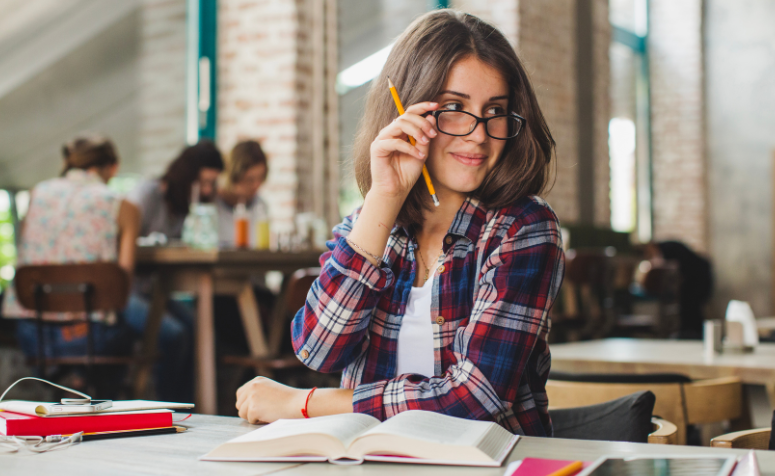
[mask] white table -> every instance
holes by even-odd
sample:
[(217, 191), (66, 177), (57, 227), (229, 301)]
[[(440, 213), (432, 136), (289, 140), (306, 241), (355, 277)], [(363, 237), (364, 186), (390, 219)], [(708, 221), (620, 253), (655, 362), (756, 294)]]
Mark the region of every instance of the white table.
[[(265, 463), (231, 463), (198, 461), (198, 457), (208, 452), (219, 444), (256, 428), (237, 418), (200, 415), (193, 415), (186, 423), (190, 430), (181, 434), (161, 435), (85, 442), (67, 449), (38, 455), (28, 454), (0, 455), (0, 473), (4, 476), (24, 476), (48, 474), (86, 476), (154, 474), (159, 476), (170, 475), (226, 475), (230, 476), (276, 474), (281, 476), (326, 474), (333, 473), (356, 476), (406, 474), (429, 476), (473, 475), (478, 476), (502, 476), (505, 468), (482, 468), (376, 463), (367, 463), (356, 466), (342, 466), (327, 464)], [(528, 457), (575, 459), (591, 461), (603, 455), (621, 456), (642, 454), (663, 455), (743, 455), (745, 450), (718, 449), (703, 447), (696, 447), (522, 437), (509, 457), (508, 462)], [(756, 451), (763, 475), (775, 476), (775, 451)]]
[(599, 340), (550, 345), (552, 360), (552, 369), (566, 372), (587, 373), (653, 373), (670, 372), (684, 374), (693, 379), (717, 378), (731, 376), (739, 377), (744, 384), (763, 385), (767, 390), (770, 402), (775, 408), (775, 343), (761, 343), (752, 354), (730, 353), (705, 355), (702, 341), (674, 340), (627, 339), (615, 338)]

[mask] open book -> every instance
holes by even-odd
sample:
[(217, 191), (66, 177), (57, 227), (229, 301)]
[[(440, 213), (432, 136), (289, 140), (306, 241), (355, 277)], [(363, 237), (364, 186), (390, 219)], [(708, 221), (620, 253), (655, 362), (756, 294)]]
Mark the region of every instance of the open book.
[(220, 445), (200, 459), (214, 461), (290, 461), (329, 462), (343, 464), (357, 464), (365, 461), (374, 461), (499, 467), (519, 438), (495, 423), (462, 419), (431, 412), (414, 410), (403, 412), (383, 422), (369, 415), (355, 413), (296, 420), (279, 420)]

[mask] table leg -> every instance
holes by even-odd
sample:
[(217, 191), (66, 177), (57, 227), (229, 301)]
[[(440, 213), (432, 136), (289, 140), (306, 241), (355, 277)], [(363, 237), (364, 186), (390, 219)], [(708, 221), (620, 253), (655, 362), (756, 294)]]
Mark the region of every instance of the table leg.
[(203, 414), (217, 414), (217, 401), (214, 323), (213, 314), (213, 277), (211, 272), (202, 272), (199, 277), (197, 307), (196, 336), (196, 368), (197, 372), (196, 385), (196, 411)]
[(259, 307), (254, 294), (252, 286), (249, 281), (244, 285), (237, 298), (241, 317), (252, 357), (266, 357), (269, 353), (268, 346), (262, 324), (262, 318)]
[(149, 381), (153, 366), (157, 359), (158, 355), (158, 338), (160, 326), (169, 296), (168, 281), (167, 276), (157, 274), (151, 296), (151, 301), (144, 332), (141, 356), (134, 380), (134, 392), (135, 398), (141, 399), (146, 398), (147, 386)]

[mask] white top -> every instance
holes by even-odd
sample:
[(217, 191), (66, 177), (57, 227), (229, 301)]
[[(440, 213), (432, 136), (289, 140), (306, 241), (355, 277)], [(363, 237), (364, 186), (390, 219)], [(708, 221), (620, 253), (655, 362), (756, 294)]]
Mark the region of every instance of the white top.
[(431, 314), (432, 287), (435, 276), (431, 276), (422, 287), (412, 287), (400, 327), (397, 346), (397, 375), (406, 374), (417, 374), (427, 377), (433, 377), (435, 372), (434, 339)]

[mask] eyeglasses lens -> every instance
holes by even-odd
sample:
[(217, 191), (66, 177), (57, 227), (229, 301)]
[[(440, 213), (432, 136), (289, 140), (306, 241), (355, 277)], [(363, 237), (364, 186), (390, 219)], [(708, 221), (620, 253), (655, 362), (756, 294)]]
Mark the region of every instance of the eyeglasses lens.
[[(455, 111), (440, 111), (437, 117), (437, 126), (440, 131), (447, 134), (457, 136), (464, 136), (472, 133), (477, 124), (477, 117), (463, 112)], [(504, 116), (491, 119), (486, 123), (488, 136), (498, 139), (507, 139), (515, 137), (519, 132), (521, 128), (521, 122), (518, 118), (509, 116)]]

